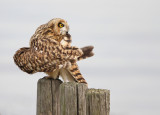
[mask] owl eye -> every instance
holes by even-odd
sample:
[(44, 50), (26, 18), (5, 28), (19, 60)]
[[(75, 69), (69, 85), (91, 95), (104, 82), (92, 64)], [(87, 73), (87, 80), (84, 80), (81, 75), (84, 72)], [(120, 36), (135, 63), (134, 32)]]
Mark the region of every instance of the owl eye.
[(64, 27), (64, 24), (60, 23), (57, 25), (61, 28)]

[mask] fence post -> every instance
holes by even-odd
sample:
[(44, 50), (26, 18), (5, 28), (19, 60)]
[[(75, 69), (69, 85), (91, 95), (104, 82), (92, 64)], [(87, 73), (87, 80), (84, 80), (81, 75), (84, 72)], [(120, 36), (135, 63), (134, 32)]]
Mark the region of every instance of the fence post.
[(105, 89), (88, 89), (86, 93), (86, 101), (87, 105), (86, 109), (87, 111), (87, 115), (109, 115), (110, 109), (110, 91)]
[(70, 82), (66, 83), (62, 83), (62, 81), (58, 80), (56, 80), (43, 78), (39, 80), (37, 86), (37, 115), (109, 115), (110, 107), (110, 94), (109, 90), (95, 89), (88, 89), (86, 85), (82, 83)]
[(37, 115), (60, 115), (60, 110), (59, 106), (60, 108), (59, 97), (59, 90), (60, 84), (63, 82), (59, 80), (57, 80), (42, 78), (43, 79), (39, 79), (37, 86)]
[(61, 84), (60, 89), (60, 108), (61, 114), (59, 115), (86, 115), (86, 104), (85, 93), (87, 89), (87, 86), (85, 84), (73, 82), (69, 82), (71, 83), (65, 83)]

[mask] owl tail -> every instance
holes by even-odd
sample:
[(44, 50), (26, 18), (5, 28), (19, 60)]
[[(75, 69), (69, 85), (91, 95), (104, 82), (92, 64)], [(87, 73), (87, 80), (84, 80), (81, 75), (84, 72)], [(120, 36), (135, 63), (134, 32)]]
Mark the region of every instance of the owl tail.
[(80, 71), (77, 64), (75, 63), (73, 64), (72, 64), (71, 68), (69, 70), (70, 74), (72, 75), (76, 82), (77, 81), (79, 83), (83, 83), (87, 84), (86, 80), (85, 80), (80, 72)]
[(78, 61), (84, 59), (89, 58), (87, 57), (92, 57), (94, 54), (92, 51), (94, 47), (92, 46), (87, 46), (80, 49), (83, 51), (83, 55), (79, 57), (78, 56)]

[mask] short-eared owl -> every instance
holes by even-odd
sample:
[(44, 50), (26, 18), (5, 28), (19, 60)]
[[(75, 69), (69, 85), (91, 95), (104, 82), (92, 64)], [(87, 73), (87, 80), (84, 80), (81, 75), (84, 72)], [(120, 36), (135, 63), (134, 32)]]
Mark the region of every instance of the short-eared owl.
[(58, 18), (54, 18), (47, 23), (40, 26), (39, 26), (30, 40), (30, 47), (25, 47), (21, 48), (16, 52), (14, 56), (14, 60), (17, 66), (22, 70), (27, 73), (32, 74), (38, 72), (44, 72), (50, 76), (47, 77), (50, 77), (54, 79), (56, 79), (60, 76), (62, 76), (63, 80), (74, 81), (88, 84), (82, 76), (79, 70), (76, 62), (82, 59), (93, 56), (94, 55), (92, 51), (93, 50), (93, 46), (89, 46), (81, 48), (75, 47), (76, 46), (71, 46), (71, 36), (68, 32), (69, 30), (69, 26), (65, 20)]

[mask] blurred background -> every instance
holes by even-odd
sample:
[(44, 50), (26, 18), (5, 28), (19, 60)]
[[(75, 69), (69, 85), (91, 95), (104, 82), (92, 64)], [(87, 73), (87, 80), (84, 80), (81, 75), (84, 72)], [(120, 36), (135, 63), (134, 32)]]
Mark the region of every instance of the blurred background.
[(91, 58), (78, 62), (80, 70), (85, 78), (88, 82), (90, 88), (94, 88), (109, 89), (111, 92), (111, 115), (160, 115), (160, 38), (160, 0), (80, 0), (78, 1), (72, 0), (0, 0), (0, 40), (1, 38), (0, 47), (0, 115), (36, 115), (36, 103), (37, 83), (38, 79), (44, 77), (45, 73), (38, 73), (31, 75), (23, 72), (14, 64), (13, 57), (15, 51), (22, 47), (28, 47), (30, 38), (34, 33), (38, 26), (47, 22), (53, 18), (63, 18), (70, 24), (70, 33), (72, 36), (73, 41), (72, 45), (80, 47), (88, 45), (93, 45), (94, 47), (95, 56)]

